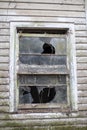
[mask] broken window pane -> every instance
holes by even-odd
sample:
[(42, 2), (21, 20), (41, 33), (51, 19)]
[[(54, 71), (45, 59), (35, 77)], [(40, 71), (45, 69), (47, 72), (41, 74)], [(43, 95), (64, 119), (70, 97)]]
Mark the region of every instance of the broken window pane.
[(54, 37), (28, 37), (23, 36), (19, 38), (19, 52), (21, 53), (25, 53), (32, 54), (37, 53), (41, 54), (43, 51), (43, 47), (44, 43), (50, 43), (53, 47), (54, 45), (55, 50), (55, 54), (61, 55), (65, 55), (66, 53), (66, 39), (61, 37), (60, 38)]
[(19, 102), (20, 104), (29, 103), (67, 103), (67, 89), (66, 84), (65, 86), (57, 87), (43, 87), (45, 86), (41, 87), (36, 86), (20, 87), (19, 90)]
[(24, 64), (35, 65), (66, 65), (66, 56), (62, 56), (52, 55), (20, 55), (19, 59), (20, 57), (20, 62)]
[[(35, 75), (31, 69), (31, 74), (22, 74), (18, 75), (19, 94), (19, 103), (22, 104), (41, 103), (67, 103), (67, 90), (66, 75), (56, 74), (55, 73), (50, 75), (51, 74), (39, 74), (39, 73)], [(51, 37), (53, 36), (47, 37), (48, 36), (44, 37), (38, 36), (39, 37), (29, 36), (23, 36), (19, 37), (19, 62), (23, 64), (32, 66), (32, 65), (36, 66), (39, 65), (40, 67), (45, 65), (46, 66), (50, 66), (54, 68), (54, 66), (62, 65), (66, 66), (67, 65), (66, 42), (66, 38), (64, 37)]]
[(50, 86), (55, 85), (62, 84), (66, 84), (66, 75), (20, 75), (18, 79), (20, 79), (18, 81), (19, 85), (25, 84), (25, 86), (29, 84), (30, 85), (37, 85), (35, 84), (42, 85), (49, 85), (47, 86), (52, 85)]

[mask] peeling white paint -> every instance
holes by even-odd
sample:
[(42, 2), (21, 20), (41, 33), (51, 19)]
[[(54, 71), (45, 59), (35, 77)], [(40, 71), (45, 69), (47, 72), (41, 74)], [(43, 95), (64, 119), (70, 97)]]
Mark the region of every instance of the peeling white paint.
[(16, 88), (15, 90), (16, 85), (15, 80), (16, 80), (15, 73), (15, 55), (16, 57), (15, 51), (16, 47), (15, 43), (16, 35), (16, 28), (19, 27), (37, 28), (38, 29), (42, 28), (46, 27), (44, 28), (57, 29), (65, 29), (65, 28), (69, 30), (71, 31), (68, 34), (68, 46), (70, 50), (69, 55), (70, 53), (69, 59), (71, 60), (70, 67), (70, 94), (71, 104), (72, 110), (77, 110), (78, 106), (77, 108), (77, 83), (76, 68), (76, 55), (75, 50), (76, 52), (75, 43), (75, 39), (74, 24), (68, 24), (60, 23), (62, 24), (54, 23), (45, 23), (37, 22), (39, 23), (33, 22), (29, 22), (31, 23), (25, 22), (11, 22), (10, 25), (10, 112), (13, 112), (17, 110), (17, 107), (15, 103), (16, 97), (15, 92)]

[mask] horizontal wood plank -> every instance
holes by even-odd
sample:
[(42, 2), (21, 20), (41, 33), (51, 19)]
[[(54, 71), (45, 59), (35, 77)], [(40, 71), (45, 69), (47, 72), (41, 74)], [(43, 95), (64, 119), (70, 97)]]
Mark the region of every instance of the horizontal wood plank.
[(9, 57), (4, 56), (0, 56), (0, 63), (8, 63), (9, 61)]
[(76, 56), (78, 56), (82, 57), (87, 56), (87, 50), (77, 50), (76, 52)]
[(87, 84), (79, 84), (77, 85), (79, 92), (80, 90), (83, 91), (87, 91)]
[(9, 42), (10, 40), (10, 36), (1, 36), (0, 34), (0, 42)]
[(81, 25), (75, 24), (75, 30), (78, 31), (86, 31), (86, 25)]
[[(0, 106), (0, 113), (4, 113), (4, 114), (8, 112), (9, 112), (9, 106)], [(1, 125), (1, 122), (0, 124)], [(2, 126), (0, 126), (0, 127), (1, 127)]]
[(0, 92), (9, 92), (9, 85), (0, 85)]
[(81, 97), (87, 97), (87, 91), (86, 90), (84, 91), (79, 90), (78, 92), (78, 96)]
[(76, 35), (75, 33), (76, 37), (87, 37), (87, 31), (76, 31)]
[(49, 120), (50, 119), (43, 119), (45, 118), (41, 119), (32, 119), (32, 118), (28, 120), (18, 120), (16, 119), (15, 123), (14, 120), (5, 120), (7, 121), (2, 120), (0, 123), (0, 126), (6, 126), (6, 124), (8, 124), (12, 125), (13, 129), (15, 127), (17, 127), (17, 124), (19, 128), (24, 128), (28, 127), (29, 128), (30, 126), (30, 130), (33, 126), (39, 126), (40, 128), (44, 126), (45, 126), (46, 129), (50, 128), (46, 126), (55, 126), (55, 122), (56, 124), (56, 126), (61, 126), (61, 127), (65, 125), (66, 127), (67, 125), (67, 124), (82, 125), (84, 121), (85, 126), (87, 123), (87, 118), (86, 117), (84, 118), (79, 117), (81, 118), (70, 118), (72, 119), (68, 118), (63, 118), (65, 119), (61, 118), (56, 118), (58, 119), (53, 118)]
[[(18, 15), (21, 16), (41, 16), (50, 17), (48, 16), (55, 17), (53, 16), (58, 17), (58, 16), (65, 17), (72, 17), (81, 18), (85, 18), (85, 12), (80, 12), (80, 13), (76, 11), (52, 11), (46, 10), (48, 11), (44, 10), (10, 10), (9, 8), (8, 12), (7, 14), (7, 10), (0, 10), (0, 12), (2, 12), (0, 14), (2, 15), (7, 15), (7, 19), (9, 15), (10, 17), (10, 15), (13, 16), (17, 15), (16, 16)], [(1, 14), (2, 13), (3, 11), (3, 14)]]
[(78, 103), (81, 104), (87, 104), (87, 97), (82, 97), (80, 98), (79, 96), (78, 101)]
[(0, 85), (8, 85), (9, 83), (9, 78), (0, 78)]
[(27, 109), (31, 108), (29, 109), (33, 108), (31, 109), (39, 108), (37, 109), (42, 108), (61, 108), (61, 106), (63, 110), (65, 105), (65, 108), (69, 109), (68, 108), (66, 104), (62, 104), (52, 103), (45, 103), (47, 104), (42, 103), (40, 104), (19, 104), (18, 109)]
[(9, 49), (0, 49), (0, 56), (9, 56)]
[(85, 63), (78, 63), (77, 65), (77, 69), (80, 70), (87, 70), (87, 64)]
[(80, 111), (84, 111), (85, 110), (86, 112), (87, 108), (87, 104), (80, 104), (79, 103), (78, 108)]
[(3, 42), (5, 43), (0, 42), (0, 49), (9, 49), (10, 44), (7, 42)]
[(9, 104), (9, 99), (0, 99), (0, 106), (8, 106)]
[[(42, 10), (68, 10), (72, 11), (70, 10), (79, 11), (85, 11), (84, 5), (71, 5), (69, 4), (70, 5), (64, 4), (54, 4), (56, 3), (49, 4), (51, 3), (47, 4), (49, 3), (46, 4), (42, 3), (44, 4), (38, 3), (34, 2), (36, 3), (23, 3), (25, 2), (21, 3), (23, 2), (19, 3), (15, 3), (15, 2), (9, 4), (8, 2), (0, 2), (0, 9), (4, 9), (2, 8), (6, 9), (4, 8), (9, 9), (7, 8), (12, 9), (28, 9), (32, 10), (30, 9), (35, 10), (39, 10), (37, 9)], [(68, 5), (68, 9), (67, 7)]]
[(9, 72), (7, 71), (0, 71), (0, 78), (4, 78), (9, 77)]
[(4, 98), (8, 99), (9, 97), (9, 92), (0, 92), (0, 99), (6, 99)]
[(79, 111), (79, 116), (83, 118), (86, 117), (87, 117), (87, 111), (85, 110), (83, 111)]
[[(31, 120), (38, 119), (50, 119), (50, 115), (52, 119), (57, 119), (62, 118), (60, 119), (65, 118), (67, 119), (68, 115), (67, 117), (66, 113), (60, 113), (62, 114), (58, 113), (54, 112), (55, 113), (40, 113), (42, 114), (38, 113), (29, 113), (25, 114), (23, 113), (19, 114), (21, 113), (15, 114), (17, 113), (11, 114), (13, 113), (9, 114), (9, 117), (7, 117), (7, 120), (10, 116), (10, 121), (11, 120), (29, 120), (33, 119)], [(4, 114), (1, 114), (0, 117), (1, 120), (5, 120), (6, 119), (6, 114), (2, 115)], [(77, 114), (74, 114), (76, 113), (72, 111), (72, 112), (69, 117), (71, 117), (71, 119), (73, 114), (73, 119), (74, 117), (75, 118)]]
[(77, 57), (77, 62), (80, 63), (87, 63), (87, 57)]
[(76, 44), (76, 49), (79, 50), (87, 50), (87, 44), (83, 43), (79, 43), (81, 44)]
[(9, 65), (7, 64), (0, 63), (0, 71), (8, 71), (9, 69)]
[(37, 22), (35, 21), (40, 22), (46, 22), (47, 25), (47, 22), (51, 22), (52, 23), (53, 22), (58, 23), (62, 23), (60, 22), (64, 23), (62, 22), (67, 23), (72, 23), (73, 22), (79, 25), (80, 24), (85, 24), (85, 18), (75, 18), (69, 17), (71, 18), (67, 17), (58, 17), (60, 16), (54, 17), (49, 17), (45, 16), (47, 17), (43, 16), (45, 17), (40, 16), (42, 17), (38, 16), (40, 17), (36, 16), (32, 17), (28, 15), (29, 16), (24, 17), (26, 16), (20, 16), (14, 15), (16, 16), (12, 16), (6, 15), (8, 16), (0, 16), (0, 20), (1, 22), (5, 22), (8, 21), (6, 22), (15, 21), (19, 21), (23, 22), (21, 21), (25, 22), (23, 21), (30, 22)]
[(87, 37), (78, 37), (77, 39), (76, 37), (76, 42), (79, 43), (86, 43), (87, 41)]
[(8, 29), (9, 27), (9, 23), (5, 22), (6, 23), (0, 22), (0, 29)]
[(0, 31), (0, 35), (10, 35), (10, 29), (2, 29), (1, 27)]
[[(52, 3), (58, 4), (56, 3), (65, 4), (76, 4), (74, 5), (79, 4), (84, 4), (84, 1), (82, 0), (77, 1), (75, 0), (61, 0), (63, 1), (59, 0), (54, 0), (56, 1), (50, 0), (43, 0), (45, 1), (41, 0), (15, 0), (15, 2), (21, 2), (25, 3), (23, 2), (32, 3), (50, 3), (54, 4)], [(9, 0), (0, 0), (2, 3), (3, 1), (6, 2), (6, 1), (9, 2)], [(13, 1), (14, 3), (14, 0), (11, 0), (11, 3)]]
[(80, 77), (87, 77), (87, 70), (78, 70), (77, 72), (77, 76)]
[(77, 80), (78, 83), (81, 84), (87, 84), (87, 77), (78, 77)]

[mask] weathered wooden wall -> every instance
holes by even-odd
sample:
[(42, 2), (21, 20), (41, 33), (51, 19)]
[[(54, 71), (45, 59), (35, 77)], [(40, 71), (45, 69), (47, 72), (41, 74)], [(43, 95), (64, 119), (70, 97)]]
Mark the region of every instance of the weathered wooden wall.
[[(83, 0), (0, 0), (0, 130), (6, 129), (5, 128), (9, 130), (13, 127), (17, 128), (21, 126), (21, 124), (24, 124), (24, 127), (30, 126), (34, 125), (39, 126), (44, 129), (49, 129), (52, 127), (49, 127), (50, 125), (55, 126), (53, 125), (61, 126), (69, 123), (72, 125), (82, 126), (86, 126), (87, 124), (87, 35), (86, 22), (85, 1)], [(77, 66), (77, 76), (78, 96), (78, 107), (79, 111), (78, 112), (78, 116), (75, 116), (75, 114), (73, 118), (71, 114), (69, 118), (67, 114), (63, 114), (59, 119), (60, 115), (56, 115), (49, 120), (46, 114), (43, 116), (43, 120), (42, 121), (41, 114), (36, 116), (37, 115), (25, 114), (26, 115), (20, 114), (9, 114), (9, 63), (9, 54), (10, 34), (10, 22), (13, 21), (33, 22), (58, 23), (72, 23), (72, 21), (75, 25), (76, 50)]]

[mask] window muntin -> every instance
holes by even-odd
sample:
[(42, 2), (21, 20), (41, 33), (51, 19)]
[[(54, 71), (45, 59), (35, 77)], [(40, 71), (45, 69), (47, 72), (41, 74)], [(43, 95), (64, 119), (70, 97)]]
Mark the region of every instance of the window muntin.
[[(35, 103), (39, 105), (41, 103), (45, 103), (45, 107), (46, 107), (46, 103), (53, 104), (68, 104), (67, 99), (68, 101), (67, 94), (68, 93), (67, 86), (68, 88), (67, 81), (67, 76), (69, 73), (68, 69), (67, 68), (67, 44), (66, 35), (50, 34), (19, 34), (19, 54), (18, 58), (19, 60), (19, 64), (18, 62), (19, 68), (17, 74), (18, 79), (19, 95), (19, 104), (31, 104)], [(51, 54), (49, 53), (43, 54), (43, 47), (44, 43), (50, 43), (55, 49), (55, 54)]]

